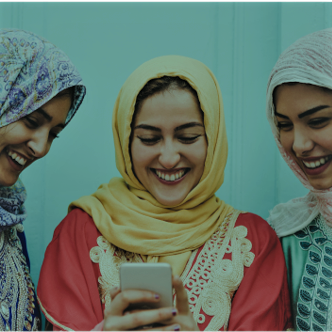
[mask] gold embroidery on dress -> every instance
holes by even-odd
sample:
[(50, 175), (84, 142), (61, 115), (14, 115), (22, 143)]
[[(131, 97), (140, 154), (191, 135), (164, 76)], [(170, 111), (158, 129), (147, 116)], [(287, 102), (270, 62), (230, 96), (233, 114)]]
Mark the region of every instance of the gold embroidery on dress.
[[(243, 279), (244, 266), (248, 267), (252, 264), (255, 255), (250, 252), (252, 246), (250, 241), (244, 237), (247, 235), (247, 229), (243, 226), (234, 227), (236, 221), (241, 211), (234, 210), (227, 215), (224, 221), (210, 239), (206, 242), (190, 272), (186, 271), (192, 266), (188, 264), (181, 278), (187, 290), (190, 309), (196, 322), (200, 324), (205, 323), (205, 316), (203, 313), (212, 317), (205, 330), (220, 330), (223, 326), (226, 331), (231, 310), (231, 301), (234, 294)], [(232, 253), (232, 260), (224, 259), (225, 253)], [(197, 255), (195, 250), (192, 255)]]
[(22, 246), (16, 231), (23, 232), (23, 225), (19, 224), (0, 232), (0, 330), (4, 331), (9, 330), (18, 330), (22, 331), (23, 329), (30, 330), (39, 328), (39, 318), (33, 317), (35, 305), (34, 294), (34, 288), (27, 265), (26, 259), (22, 251)]
[(109, 243), (103, 236), (99, 236), (97, 239), (98, 246), (94, 247), (90, 250), (90, 256), (91, 260), (95, 263), (99, 263), (99, 266), (101, 275), (98, 279), (99, 285), (99, 290), (100, 296), (102, 303), (105, 303), (105, 309), (108, 308), (111, 302), (110, 290), (114, 287), (120, 285), (119, 276), (119, 269), (121, 264), (127, 262), (142, 262), (140, 255), (125, 251)]
[[(234, 210), (226, 216), (223, 222), (217, 230), (212, 236), (204, 245), (194, 265), (192, 265), (197, 253), (198, 249), (193, 251), (187, 264), (181, 276), (183, 283), (187, 289), (189, 304), (190, 309), (196, 322), (200, 324), (205, 322), (205, 316), (200, 311), (213, 317), (205, 330), (220, 330), (223, 326), (226, 331), (231, 310), (231, 301), (234, 294), (243, 279), (244, 270), (244, 266), (249, 267), (253, 262), (255, 255), (250, 252), (252, 246), (250, 241), (245, 238), (247, 235), (247, 229), (243, 226), (234, 227), (236, 221), (241, 211)], [(111, 288), (115, 286), (119, 286), (119, 268), (122, 263), (127, 262), (142, 262), (140, 255), (120, 249), (109, 243), (102, 235), (97, 238), (98, 246), (94, 247), (90, 250), (90, 257), (93, 262), (99, 264), (101, 276), (98, 280), (101, 301), (105, 304), (105, 309), (111, 303), (110, 292)], [(232, 260), (224, 259), (225, 253), (232, 253)]]

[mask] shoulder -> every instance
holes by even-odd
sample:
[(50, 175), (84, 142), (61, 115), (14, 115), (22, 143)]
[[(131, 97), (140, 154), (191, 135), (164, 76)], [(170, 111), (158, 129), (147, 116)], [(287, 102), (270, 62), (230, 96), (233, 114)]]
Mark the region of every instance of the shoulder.
[(268, 223), (268, 222), (259, 216), (255, 214), (251, 213), (240, 213), (235, 224), (235, 227), (241, 225), (246, 227), (250, 229), (256, 230), (261, 232), (265, 232), (273, 234), (276, 234), (274, 230), (272, 228)]
[(243, 226), (247, 229), (247, 234), (246, 238), (250, 240), (252, 244), (253, 248), (262, 249), (262, 247), (268, 247), (270, 248), (274, 246), (280, 246), (280, 242), (275, 232), (269, 224), (264, 219), (257, 215), (252, 213), (241, 213), (238, 218), (234, 227)]
[(71, 242), (79, 242), (84, 239), (88, 242), (96, 243), (95, 240), (97, 237), (101, 235), (95, 225), (93, 220), (87, 213), (80, 209), (76, 208), (71, 211), (60, 223), (55, 229), (53, 238), (52, 242), (60, 240), (68, 240)]

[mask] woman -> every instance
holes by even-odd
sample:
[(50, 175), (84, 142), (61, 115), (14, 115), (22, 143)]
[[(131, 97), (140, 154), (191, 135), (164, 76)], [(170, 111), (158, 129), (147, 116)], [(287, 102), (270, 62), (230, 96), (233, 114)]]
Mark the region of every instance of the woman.
[[(280, 330), (288, 327), (290, 316), (285, 264), (279, 241), (270, 226), (258, 216), (236, 210), (216, 197), (215, 193), (222, 183), (227, 156), (227, 142), (221, 94), (217, 81), (211, 71), (199, 61), (180, 56), (165, 56), (148, 61), (141, 66), (127, 79), (118, 96), (113, 112), (113, 130), (116, 153), (116, 164), (123, 178), (114, 178), (107, 184), (101, 185), (95, 194), (81, 198), (71, 204), (71, 211), (55, 230), (54, 237), (47, 249), (38, 285), (39, 301), (47, 319), (58, 329), (88, 330), (94, 328), (107, 330), (150, 329), (152, 324), (163, 322), (162, 330), (204, 330), (245, 329)], [(166, 262), (172, 266), (174, 276), (173, 284), (177, 297), (175, 307), (125, 313), (129, 303), (148, 301), (159, 301), (158, 295), (147, 291), (131, 290), (121, 292), (113, 287), (119, 286), (119, 265), (126, 262)]]
[(310, 191), (307, 195), (276, 206), (271, 212), (269, 220), (281, 239), (288, 269), (288, 279), (291, 292), (292, 312), (295, 327), (300, 330), (314, 330), (319, 331), (332, 329), (331, 301), (332, 253), (332, 166), (331, 162), (332, 150), (332, 28), (311, 34), (300, 39), (292, 45), (281, 55), (270, 76), (267, 95), (267, 115), (278, 147), (284, 159), (301, 182)]
[(19, 178), (20, 173), (37, 159), (41, 158), (47, 154), (54, 140), (75, 114), (81, 103), (85, 94), (85, 88), (82, 84), (81, 77), (67, 56), (52, 44), (32, 33), (13, 29), (0, 30), (0, 265), (0, 330), (36, 330), (40, 328), (40, 314), (35, 295), (34, 288), (29, 272), (29, 260), (22, 222), (27, 218), (24, 203), (26, 196), (25, 188)]

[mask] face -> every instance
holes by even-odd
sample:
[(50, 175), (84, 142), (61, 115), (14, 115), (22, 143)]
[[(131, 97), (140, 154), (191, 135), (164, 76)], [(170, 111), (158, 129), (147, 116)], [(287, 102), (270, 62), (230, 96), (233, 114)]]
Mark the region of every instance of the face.
[(49, 151), (53, 141), (64, 127), (66, 118), (71, 105), (71, 100), (69, 96), (65, 95), (63, 96), (54, 98), (32, 113), (24, 117), (19, 120), (4, 127), (0, 128), (0, 185), (5, 186), (11, 186), (16, 182), (21, 172), (36, 160), (45, 156)]
[(276, 115), (280, 132), (280, 140), (282, 145), (288, 153), (292, 155), (297, 163), (306, 175), (311, 185), (316, 189), (329, 189), (332, 185), (332, 93), (316, 86), (304, 84), (289, 85), (285, 84), (276, 88), (274, 99), (276, 110)]
[(134, 121), (131, 148), (131, 153), (133, 169), (137, 177), (144, 187), (162, 204), (168, 206), (179, 204), (198, 183), (203, 173), (207, 150), (207, 143), (202, 113), (197, 98), (190, 92), (186, 90), (172, 90), (156, 94), (143, 101)]

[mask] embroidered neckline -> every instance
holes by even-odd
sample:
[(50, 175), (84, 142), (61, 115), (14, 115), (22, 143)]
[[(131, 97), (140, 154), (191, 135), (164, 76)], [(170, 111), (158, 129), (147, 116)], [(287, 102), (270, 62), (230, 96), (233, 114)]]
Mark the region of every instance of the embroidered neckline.
[[(223, 327), (227, 329), (228, 321), (231, 310), (231, 301), (235, 292), (243, 279), (244, 267), (249, 267), (253, 262), (255, 255), (250, 251), (252, 246), (250, 241), (245, 238), (247, 235), (247, 229), (243, 226), (234, 227), (236, 221), (241, 211), (235, 210), (228, 214), (218, 229), (204, 245), (194, 264), (193, 263), (199, 249), (194, 250), (191, 255), (181, 276), (182, 281), (187, 289), (190, 309), (196, 322), (200, 324), (204, 323), (206, 319), (204, 313), (211, 317), (206, 330), (219, 330)], [(90, 250), (90, 257), (93, 262), (99, 264), (100, 271), (101, 275), (98, 279), (100, 296), (102, 303), (105, 303), (105, 309), (111, 304), (110, 292), (111, 288), (115, 286), (119, 286), (119, 268), (122, 263), (127, 262), (142, 262), (142, 258), (139, 254), (131, 253), (118, 248), (108, 242), (102, 235), (97, 238), (98, 246), (94, 247)], [(232, 259), (224, 259), (225, 253), (232, 254)], [(174, 304), (176, 300), (174, 297)]]
[(0, 233), (0, 330), (6, 331), (7, 330), (38, 330), (39, 326), (39, 319), (34, 315), (35, 305), (35, 301), (34, 286), (31, 279), (27, 265), (26, 259), (23, 253), (21, 242), (17, 235), (17, 231), (23, 232), (23, 227), (20, 223)]
[(331, 237), (332, 233), (326, 224), (322, 216), (319, 215), (307, 226), (293, 235), (300, 240), (299, 245), (302, 250), (308, 251), (308, 254), (304, 271), (302, 276), (297, 304), (296, 324), (298, 329), (306, 331), (313, 330), (318, 331), (331, 330), (332, 324), (332, 307), (331, 303), (332, 283), (332, 244)]

